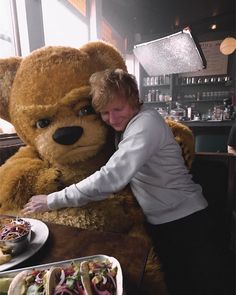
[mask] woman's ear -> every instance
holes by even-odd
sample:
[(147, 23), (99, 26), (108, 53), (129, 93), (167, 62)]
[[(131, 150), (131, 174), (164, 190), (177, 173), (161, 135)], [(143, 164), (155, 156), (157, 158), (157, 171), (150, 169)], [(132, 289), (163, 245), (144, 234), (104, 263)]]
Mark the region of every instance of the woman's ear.
[(93, 72), (97, 72), (105, 70), (109, 68), (115, 68), (113, 69), (119, 68), (125, 70), (123, 71), (127, 71), (127, 68), (124, 60), (120, 52), (114, 47), (110, 44), (103, 41), (93, 41), (89, 42), (80, 48), (81, 52), (83, 52), (87, 54), (90, 59), (91, 64), (93, 68)]
[(22, 58), (18, 57), (12, 57), (10, 58), (0, 59), (0, 117), (10, 122), (10, 118), (8, 110), (9, 108), (9, 101), (11, 90), (15, 77), (18, 68), (21, 62)]

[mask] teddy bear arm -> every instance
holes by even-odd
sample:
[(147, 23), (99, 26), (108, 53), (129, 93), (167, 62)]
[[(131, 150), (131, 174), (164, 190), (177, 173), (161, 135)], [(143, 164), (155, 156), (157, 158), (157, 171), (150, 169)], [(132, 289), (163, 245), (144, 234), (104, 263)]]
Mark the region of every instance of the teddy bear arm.
[(39, 155), (36, 150), (32, 147), (28, 146), (22, 146), (18, 151), (7, 160), (8, 162), (11, 161), (15, 161), (16, 159), (20, 159), (25, 158), (26, 160), (33, 159), (40, 159)]
[(31, 196), (37, 194), (46, 194), (54, 191), (59, 189), (61, 184), (60, 181), (61, 174), (59, 170), (55, 168), (49, 166), (49, 164), (38, 157), (36, 152), (33, 149), (25, 147), (20, 149), (17, 153), (4, 163), (0, 168), (0, 212), (2, 213), (10, 208), (18, 209), (22, 208), (24, 204), (28, 201)]
[(6, 209), (11, 208), (19, 208), (23, 206), (34, 192), (34, 184), (39, 170), (42, 169), (42, 164), (40, 160), (34, 159), (19, 158), (15, 158), (8, 161), (0, 167), (0, 180), (1, 184), (0, 189), (0, 202), (1, 212)]

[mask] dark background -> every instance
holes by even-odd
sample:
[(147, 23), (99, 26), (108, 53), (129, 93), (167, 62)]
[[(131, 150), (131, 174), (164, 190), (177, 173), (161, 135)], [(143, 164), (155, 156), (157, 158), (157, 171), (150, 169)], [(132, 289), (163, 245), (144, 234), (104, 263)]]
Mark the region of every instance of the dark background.
[(134, 44), (153, 40), (179, 31), (188, 26), (189, 26), (193, 34), (201, 40), (210, 40), (209, 35), (212, 35), (211, 25), (216, 23), (217, 27), (213, 33), (224, 36), (228, 34), (235, 34), (235, 0), (198, 0), (194, 1), (184, 0), (180, 1), (176, 0), (103, 0), (102, 5), (103, 15), (107, 20), (121, 36), (128, 38), (129, 47), (132, 48)]

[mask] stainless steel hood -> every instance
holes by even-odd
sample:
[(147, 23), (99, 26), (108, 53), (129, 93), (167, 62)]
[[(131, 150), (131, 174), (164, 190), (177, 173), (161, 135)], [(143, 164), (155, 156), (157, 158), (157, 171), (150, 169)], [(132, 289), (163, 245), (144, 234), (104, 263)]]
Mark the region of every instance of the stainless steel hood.
[(193, 72), (204, 69), (206, 65), (205, 59), (202, 52), (200, 50), (194, 40), (189, 29), (188, 28), (177, 33), (158, 39), (145, 43), (135, 45), (133, 50), (134, 54), (149, 76), (155, 76), (159, 75), (180, 73)]

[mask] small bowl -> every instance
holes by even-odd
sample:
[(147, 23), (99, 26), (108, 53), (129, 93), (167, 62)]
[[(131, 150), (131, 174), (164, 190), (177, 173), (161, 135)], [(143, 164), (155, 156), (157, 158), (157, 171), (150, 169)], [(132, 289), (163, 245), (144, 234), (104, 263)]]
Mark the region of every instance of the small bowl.
[[(13, 256), (15, 256), (21, 253), (26, 250), (30, 243), (31, 235), (31, 226), (29, 222), (24, 220), (25, 219), (17, 218), (11, 218), (13, 219), (6, 218), (6, 220), (1, 219), (0, 221), (2, 224), (0, 231), (0, 247), (4, 253), (10, 254)], [(1, 234), (5, 231), (5, 227), (9, 227), (9, 225), (15, 226), (17, 229), (17, 225), (23, 226), (25, 230), (23, 234), (20, 234), (20, 236), (15, 238), (12, 238), (4, 239), (4, 234)]]

